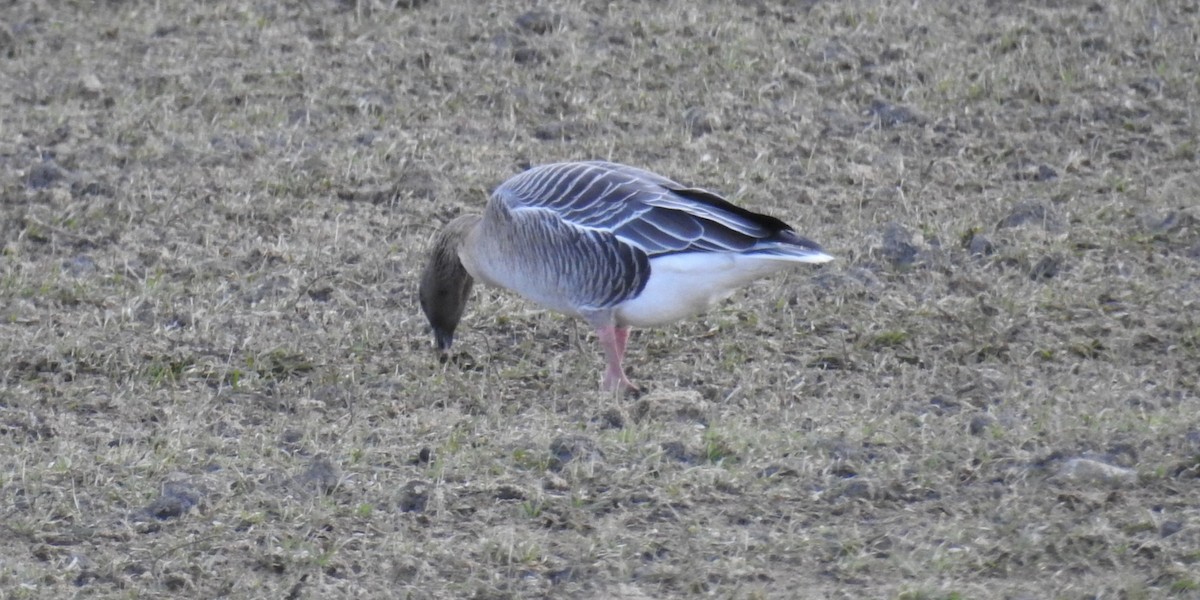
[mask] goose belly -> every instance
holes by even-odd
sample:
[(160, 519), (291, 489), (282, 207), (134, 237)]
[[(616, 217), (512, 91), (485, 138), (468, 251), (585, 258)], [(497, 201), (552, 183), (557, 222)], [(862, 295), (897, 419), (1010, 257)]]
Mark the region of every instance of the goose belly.
[(650, 262), (651, 274), (644, 289), (638, 296), (623, 303), (615, 309), (617, 324), (624, 326), (649, 327), (661, 325), (704, 312), (716, 303), (727, 298), (739, 288), (786, 267), (789, 263), (775, 259), (731, 253), (682, 253), (653, 258)]

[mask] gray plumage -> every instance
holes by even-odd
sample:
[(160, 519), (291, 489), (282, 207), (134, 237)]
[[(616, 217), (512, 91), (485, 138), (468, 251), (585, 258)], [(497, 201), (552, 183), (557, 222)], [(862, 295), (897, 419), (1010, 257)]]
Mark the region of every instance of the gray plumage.
[(702, 311), (738, 287), (794, 262), (822, 263), (832, 259), (815, 243), (802, 237), (781, 220), (743, 209), (706, 190), (688, 187), (648, 171), (608, 162), (590, 161), (537, 166), (507, 180), (494, 191), (482, 215), (456, 218), (438, 237), (421, 282), (421, 302), (442, 351), (447, 351), (470, 290), (471, 277), (514, 291), (547, 308), (584, 318), (597, 328), (609, 358), (606, 387), (615, 380), (632, 388), (619, 366), (629, 325), (658, 325)]

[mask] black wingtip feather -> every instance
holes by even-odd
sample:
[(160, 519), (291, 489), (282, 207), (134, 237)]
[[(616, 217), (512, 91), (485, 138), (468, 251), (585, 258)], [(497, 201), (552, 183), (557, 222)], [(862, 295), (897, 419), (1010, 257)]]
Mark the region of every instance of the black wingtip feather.
[(709, 205), (726, 212), (731, 213), (755, 223), (774, 233), (791, 230), (790, 226), (778, 218), (749, 210), (734, 204), (719, 195), (700, 188), (679, 188), (670, 190), (678, 195), (694, 201)]

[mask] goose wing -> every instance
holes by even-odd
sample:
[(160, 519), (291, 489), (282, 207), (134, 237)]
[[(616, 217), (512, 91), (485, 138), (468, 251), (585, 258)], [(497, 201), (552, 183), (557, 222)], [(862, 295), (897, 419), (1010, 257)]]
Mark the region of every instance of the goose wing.
[(535, 167), (513, 177), (496, 189), (496, 197), (515, 213), (523, 211), (548, 211), (565, 224), (593, 233), (607, 233), (645, 253), (647, 257), (684, 252), (725, 252), (767, 255), (809, 262), (823, 262), (830, 259), (818, 245), (798, 235), (786, 224), (778, 219), (743, 209), (706, 190), (688, 187), (656, 174), (629, 166), (600, 161), (551, 164)]

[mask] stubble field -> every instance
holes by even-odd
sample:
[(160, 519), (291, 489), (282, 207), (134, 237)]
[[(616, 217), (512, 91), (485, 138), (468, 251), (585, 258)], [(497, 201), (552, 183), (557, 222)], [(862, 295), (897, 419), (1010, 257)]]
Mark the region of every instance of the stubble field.
[[(795, 1), (493, 2), (14, 2), (0, 8), (0, 597), (788, 598), (1200, 598), (1200, 126), (1200, 11), (1195, 2), (848, 2)], [(629, 375), (646, 393), (619, 399), (597, 392), (602, 359), (586, 326), (493, 290), (478, 290), (449, 365), (437, 362), (414, 287), (429, 237), (454, 215), (481, 208), (491, 187), (530, 164), (597, 157), (642, 166), (781, 218), (823, 245), (838, 261), (758, 283), (708, 315), (630, 338)]]

